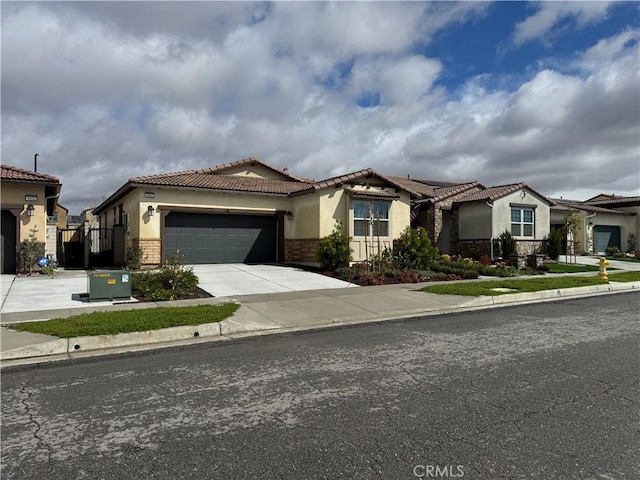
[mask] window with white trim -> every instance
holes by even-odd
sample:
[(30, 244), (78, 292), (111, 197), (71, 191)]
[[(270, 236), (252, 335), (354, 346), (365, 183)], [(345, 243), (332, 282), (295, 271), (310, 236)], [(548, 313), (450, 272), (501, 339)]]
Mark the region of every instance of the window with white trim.
[(511, 234), (515, 237), (534, 237), (534, 210), (530, 208), (511, 207)]
[(353, 237), (363, 237), (378, 236), (385, 237), (389, 236), (389, 216), (390, 202), (380, 201), (354, 200), (353, 205), (354, 218), (353, 233)]

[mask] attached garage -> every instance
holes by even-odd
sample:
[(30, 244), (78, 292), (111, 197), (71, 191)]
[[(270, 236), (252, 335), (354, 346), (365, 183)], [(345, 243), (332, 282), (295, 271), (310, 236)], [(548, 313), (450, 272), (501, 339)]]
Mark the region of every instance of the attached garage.
[(594, 250), (598, 253), (605, 252), (607, 247), (614, 246), (621, 249), (621, 231), (619, 226), (603, 225), (595, 225), (593, 229), (594, 245)]
[(277, 261), (278, 241), (277, 216), (192, 213), (194, 212), (170, 212), (165, 217), (162, 243), (163, 255), (165, 259), (179, 252), (188, 264), (233, 263), (273, 263)]
[(16, 218), (10, 210), (2, 210), (1, 214), (0, 265), (1, 270), (0, 273), (7, 274), (11, 274), (16, 272), (16, 258), (17, 236), (17, 227)]

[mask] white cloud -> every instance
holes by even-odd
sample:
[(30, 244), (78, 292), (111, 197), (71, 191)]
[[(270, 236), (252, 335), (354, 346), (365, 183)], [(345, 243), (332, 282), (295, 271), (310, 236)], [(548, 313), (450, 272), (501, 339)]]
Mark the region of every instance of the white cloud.
[[(627, 173), (638, 166), (640, 101), (638, 32), (627, 30), (596, 43), (561, 71), (550, 68), (534, 73), (513, 91), (491, 73), (469, 80), (455, 93), (437, 84), (446, 68), (442, 61), (417, 54), (415, 46), (429, 43), (432, 34), (486, 12), (486, 2), (387, 3), (375, 2), (241, 4), (194, 3), (194, 10), (177, 8), (173, 1), (153, 9), (141, 3), (61, 3), (49, 4), (2, 4), (2, 162), (31, 168), (34, 153), (40, 153), (38, 170), (60, 176), (63, 183), (62, 202), (74, 213), (101, 200), (133, 176), (204, 167), (255, 155), (296, 174), (318, 179), (371, 166), (385, 173), (457, 180), (479, 179), (489, 185), (523, 180), (548, 193), (594, 184), (618, 193), (638, 191), (637, 181)], [(379, 94), (380, 104), (372, 108), (360, 108), (356, 102), (367, 94)]]
[(516, 45), (521, 45), (529, 41), (536, 40), (544, 40), (544, 36), (551, 32), (563, 20), (571, 18), (578, 27), (600, 20), (605, 16), (608, 9), (613, 2), (607, 1), (588, 1), (584, 2), (564, 1), (546, 1), (533, 3), (537, 9), (535, 13), (516, 25), (513, 40)]

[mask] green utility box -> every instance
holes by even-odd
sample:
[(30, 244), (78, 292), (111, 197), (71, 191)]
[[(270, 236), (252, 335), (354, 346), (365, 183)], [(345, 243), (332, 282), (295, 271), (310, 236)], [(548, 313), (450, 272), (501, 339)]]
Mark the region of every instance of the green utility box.
[(129, 272), (120, 270), (99, 270), (88, 273), (88, 289), (89, 301), (122, 300), (129, 300), (131, 296), (131, 275)]

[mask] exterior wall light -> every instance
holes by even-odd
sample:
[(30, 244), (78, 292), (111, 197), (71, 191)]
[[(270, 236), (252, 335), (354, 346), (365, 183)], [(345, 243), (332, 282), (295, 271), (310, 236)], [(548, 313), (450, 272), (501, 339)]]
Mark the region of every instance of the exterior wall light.
[(288, 220), (292, 220), (293, 218), (293, 213), (291, 211), (287, 211), (286, 214)]
[(35, 210), (33, 205), (29, 203), (26, 209), (27, 215), (30, 217), (34, 216), (34, 214)]
[(155, 212), (155, 210), (153, 206), (149, 205), (147, 209), (147, 212), (149, 216), (154, 216)]

